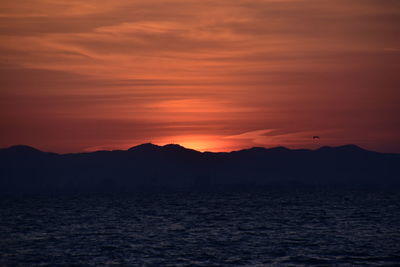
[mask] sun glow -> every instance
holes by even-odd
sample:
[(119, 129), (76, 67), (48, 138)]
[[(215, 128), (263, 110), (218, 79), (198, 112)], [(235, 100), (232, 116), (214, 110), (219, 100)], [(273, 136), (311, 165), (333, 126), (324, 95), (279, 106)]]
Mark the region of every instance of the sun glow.
[(161, 145), (172, 144), (178, 144), (186, 148), (192, 149), (203, 152), (208, 151), (220, 152), (223, 151), (228, 151), (231, 146), (231, 142), (226, 140), (222, 140), (222, 137), (218, 136), (198, 135), (190, 135), (188, 136), (175, 136), (164, 138), (161, 140), (157, 140), (156, 143)]

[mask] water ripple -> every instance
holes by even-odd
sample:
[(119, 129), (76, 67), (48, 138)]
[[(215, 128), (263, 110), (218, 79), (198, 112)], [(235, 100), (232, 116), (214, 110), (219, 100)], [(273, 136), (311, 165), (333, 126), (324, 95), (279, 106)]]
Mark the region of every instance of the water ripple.
[(216, 266), (315, 265), (319, 266), (338, 265), (396, 265), (400, 263), (400, 233), (398, 225), (400, 218), (400, 193), (376, 191), (280, 191), (262, 192), (150, 194), (136, 195), (95, 195), (52, 197), (0, 198), (0, 266), (29, 266), (34, 265), (69, 266)]

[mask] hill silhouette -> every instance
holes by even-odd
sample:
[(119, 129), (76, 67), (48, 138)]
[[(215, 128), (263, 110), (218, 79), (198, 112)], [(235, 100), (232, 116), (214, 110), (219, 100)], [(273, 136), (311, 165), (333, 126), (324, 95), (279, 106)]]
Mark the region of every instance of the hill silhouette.
[(369, 151), (354, 145), (348, 145), (336, 147), (322, 147), (316, 150), (301, 149), (293, 150), (282, 147), (268, 148), (258, 147), (230, 152), (201, 152), (173, 144), (161, 146), (148, 143), (133, 147), (127, 150), (101, 151), (87, 153), (59, 154), (46, 152), (27, 146), (15, 146), (0, 150), (0, 194), (41, 193), (109, 192), (124, 192), (178, 190), (220, 190), (236, 188), (288, 187), (319, 186), (389, 186), (400, 185), (400, 154), (388, 154)]

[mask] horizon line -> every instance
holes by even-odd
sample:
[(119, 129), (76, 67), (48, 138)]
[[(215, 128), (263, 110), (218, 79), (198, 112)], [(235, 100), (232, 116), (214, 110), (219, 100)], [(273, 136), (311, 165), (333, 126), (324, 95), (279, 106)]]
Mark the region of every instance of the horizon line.
[(255, 149), (262, 149), (269, 150), (278, 148), (293, 151), (305, 150), (310, 151), (317, 151), (323, 148), (337, 148), (350, 147), (366, 151), (378, 153), (389, 154), (400, 154), (400, 152), (391, 152), (393, 153), (380, 152), (366, 149), (358, 145), (354, 144), (346, 144), (335, 146), (331, 146), (325, 145), (314, 149), (306, 148), (296, 148), (294, 149), (283, 146), (266, 147), (262, 146), (257, 146), (249, 147), (241, 149), (228, 151), (202, 151), (187, 147), (180, 144), (175, 143), (171, 143), (163, 145), (160, 145), (149, 142), (147, 142), (130, 147), (126, 149), (109, 149), (111, 150), (103, 149), (88, 151), (76, 152), (60, 153), (42, 150), (37, 148), (33, 146), (27, 145), (22, 144), (12, 145), (8, 147), (4, 147), (0, 148), (0, 150), (6, 150), (16, 148), (20, 148), (24, 147), (25, 148), (34, 150), (45, 153), (52, 153), (61, 155), (74, 154), (83, 154), (99, 152), (127, 151), (146, 146), (151, 146), (159, 148), (171, 147), (172, 146), (179, 147), (186, 150), (190, 150), (195, 151), (199, 153), (230, 153), (243, 151)]

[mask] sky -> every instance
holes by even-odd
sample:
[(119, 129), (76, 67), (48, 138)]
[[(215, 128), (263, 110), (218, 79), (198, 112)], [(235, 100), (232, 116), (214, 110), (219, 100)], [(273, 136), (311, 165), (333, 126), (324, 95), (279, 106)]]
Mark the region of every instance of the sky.
[(202, 151), (228, 151), (257, 146), (269, 147), (310, 148), (355, 144), (368, 149), (384, 152), (400, 152), (400, 1), (395, 0), (136, 0), (15, 0), (0, 2), (0, 148), (23, 143), (43, 150), (63, 153), (100, 150), (123, 149), (149, 142), (160, 144), (176, 143)]

